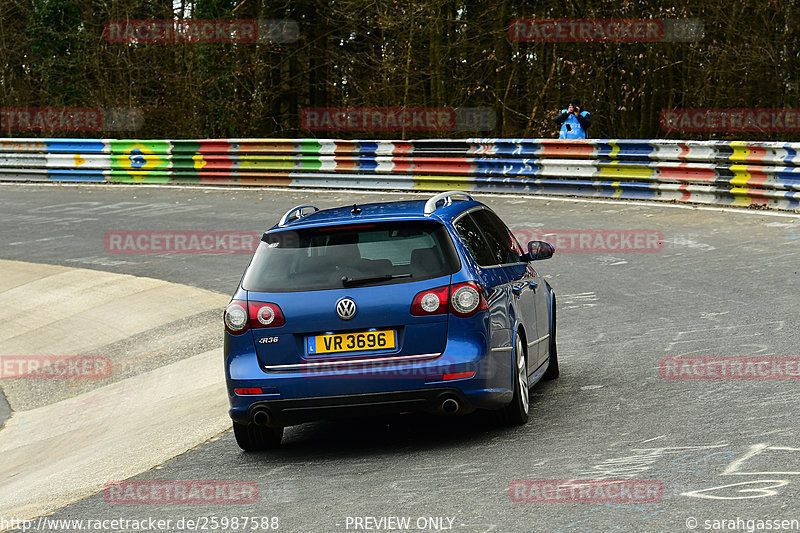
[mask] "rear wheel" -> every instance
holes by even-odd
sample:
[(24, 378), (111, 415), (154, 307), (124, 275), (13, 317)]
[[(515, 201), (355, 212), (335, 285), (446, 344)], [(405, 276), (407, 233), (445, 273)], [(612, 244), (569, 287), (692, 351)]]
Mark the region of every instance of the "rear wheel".
[(238, 445), (242, 450), (250, 452), (257, 451), (263, 451), (278, 448), (282, 439), (284, 427), (274, 428), (252, 424), (240, 424), (233, 421), (233, 430), (236, 441)]
[(551, 334), (549, 340), (549, 365), (543, 376), (543, 380), (552, 380), (558, 378), (560, 373), (557, 353), (556, 338), (556, 306), (555, 295), (553, 298), (552, 310), (552, 314), (551, 318), (552, 322)]
[(502, 409), (501, 408), (500, 415), (502, 420), (505, 424), (515, 426), (527, 423), (529, 416), (529, 391), (528, 386), (526, 358), (522, 338), (519, 332), (516, 336), (514, 355), (514, 393), (511, 403)]

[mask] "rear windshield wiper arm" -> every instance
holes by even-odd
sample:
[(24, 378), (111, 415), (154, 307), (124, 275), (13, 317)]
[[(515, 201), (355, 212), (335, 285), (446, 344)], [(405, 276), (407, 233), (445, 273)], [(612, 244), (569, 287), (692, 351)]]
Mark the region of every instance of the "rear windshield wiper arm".
[(347, 287), (374, 282), (385, 281), (401, 278), (411, 277), (411, 273), (405, 273), (403, 274), (390, 274), (358, 278), (352, 278), (345, 276), (342, 279), (343, 285)]

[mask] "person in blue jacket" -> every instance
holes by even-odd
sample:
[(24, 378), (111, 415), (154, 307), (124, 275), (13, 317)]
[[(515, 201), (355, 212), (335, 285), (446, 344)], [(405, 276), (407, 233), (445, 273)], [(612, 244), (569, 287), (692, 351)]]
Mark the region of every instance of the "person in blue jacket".
[(591, 124), (591, 116), (589, 112), (581, 109), (579, 98), (573, 98), (570, 102), (567, 108), (562, 110), (560, 114), (555, 118), (555, 122), (562, 126), (559, 135), (559, 139), (581, 139), (588, 138), (588, 129)]

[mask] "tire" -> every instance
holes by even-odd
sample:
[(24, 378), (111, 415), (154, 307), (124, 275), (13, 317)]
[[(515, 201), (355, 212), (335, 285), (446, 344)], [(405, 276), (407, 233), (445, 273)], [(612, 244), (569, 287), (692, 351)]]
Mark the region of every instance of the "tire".
[(240, 424), (233, 421), (233, 430), (236, 441), (239, 447), (246, 452), (264, 451), (279, 448), (284, 431), (284, 427), (274, 428), (252, 424)]
[(500, 416), (501, 420), (505, 425), (514, 426), (518, 426), (527, 423), (529, 416), (529, 390), (527, 384), (527, 369), (525, 353), (521, 335), (517, 333), (515, 342), (514, 359), (514, 392), (512, 400), (508, 405), (500, 410)]
[(554, 295), (553, 299), (552, 318), (552, 332), (549, 341), (549, 365), (542, 378), (544, 381), (557, 379), (560, 373), (558, 360), (556, 338), (556, 301)]

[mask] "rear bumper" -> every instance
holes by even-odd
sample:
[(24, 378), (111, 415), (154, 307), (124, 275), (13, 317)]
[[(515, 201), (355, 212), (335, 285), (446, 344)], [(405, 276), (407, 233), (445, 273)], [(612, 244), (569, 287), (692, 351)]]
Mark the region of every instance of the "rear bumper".
[[(513, 395), (512, 340), (510, 330), (495, 330), (492, 345), (505, 347), (490, 348), (488, 327), (478, 328), (466, 322), (450, 326), (455, 333), (448, 341), (443, 354), (420, 354), (421, 359), (385, 360), (377, 358), (357, 364), (354, 360), (341, 366), (293, 365), (279, 369), (261, 368), (254, 352), (246, 350), (245, 344), (240, 351), (226, 349), (226, 376), (231, 418), (239, 423), (252, 423), (253, 408), (258, 407), (269, 410), (273, 425), (290, 425), (307, 421), (342, 416), (357, 416), (375, 413), (434, 412), (440, 409), (442, 395), (450, 395), (459, 402), (458, 414), (478, 409), (498, 409), (509, 403)], [(238, 394), (235, 389), (261, 389), (259, 394)]]
[[(258, 407), (268, 410), (272, 425), (291, 425), (313, 420), (349, 416), (358, 416), (387, 413), (422, 412), (446, 412), (442, 407), (443, 399), (452, 398), (460, 404), (456, 414), (463, 414), (479, 409), (499, 409), (511, 401), (513, 395), (510, 350), (474, 357), (441, 357), (423, 362), (393, 364), (341, 370), (328, 370), (277, 372), (260, 372), (260, 379), (235, 380), (228, 377), (227, 384), (231, 408), (229, 414), (233, 420), (242, 423), (253, 423), (253, 410)], [(236, 389), (261, 388), (263, 394), (237, 394)]]
[[(254, 413), (267, 411), (268, 426), (287, 426), (316, 420), (416, 412), (436, 412), (444, 414), (466, 414), (472, 412), (477, 408), (497, 409), (507, 404), (511, 398), (511, 392), (499, 391), (468, 394), (458, 388), (450, 387), (441, 387), (428, 389), (316, 397), (296, 399), (262, 400), (255, 401), (247, 407), (231, 408), (230, 413), (233, 420), (240, 423), (254, 423)], [(449, 406), (457, 405), (456, 412), (447, 412), (447, 408), (443, 407), (448, 400), (452, 402)]]

